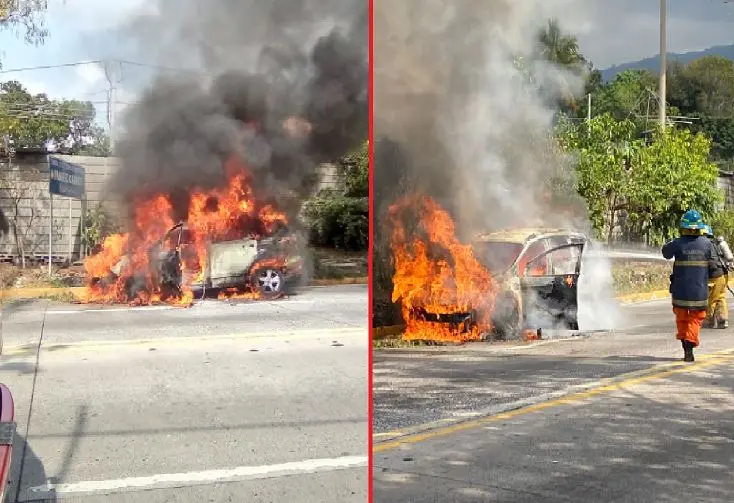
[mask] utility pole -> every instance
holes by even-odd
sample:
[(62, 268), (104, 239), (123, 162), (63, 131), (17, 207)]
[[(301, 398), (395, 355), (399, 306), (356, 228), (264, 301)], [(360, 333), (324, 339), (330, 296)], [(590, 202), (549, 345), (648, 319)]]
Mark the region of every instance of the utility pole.
[(592, 113), (591, 109), (592, 105), (592, 94), (588, 92), (587, 101), (587, 131), (589, 136), (591, 136), (591, 125)]
[(666, 120), (666, 77), (667, 65), (666, 60), (667, 46), (666, 42), (667, 36), (666, 30), (667, 24), (667, 19), (666, 6), (667, 0), (660, 0), (660, 70), (659, 93), (659, 118), (661, 127), (663, 131), (665, 130)]
[(587, 120), (590, 124), (592, 117), (591, 107), (592, 105), (592, 94), (588, 92), (587, 115)]
[(108, 125), (110, 133), (110, 149), (113, 156), (116, 150), (116, 139), (117, 135), (116, 126), (116, 110), (117, 106), (116, 99), (116, 86), (120, 79), (115, 75), (114, 71), (111, 67), (111, 62), (105, 62), (104, 67), (105, 77), (108, 83), (107, 102), (107, 113)]

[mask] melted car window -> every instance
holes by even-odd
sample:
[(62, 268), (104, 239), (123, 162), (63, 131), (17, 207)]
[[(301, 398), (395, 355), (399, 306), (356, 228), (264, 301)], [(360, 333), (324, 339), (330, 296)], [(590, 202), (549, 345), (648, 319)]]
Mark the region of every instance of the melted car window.
[(504, 271), (510, 268), (517, 258), (522, 248), (522, 245), (496, 241), (494, 242), (491, 241), (487, 242), (478, 242), (473, 245), (474, 251), (479, 261), (492, 272), (497, 272)]
[(553, 275), (571, 275), (576, 274), (580, 249), (579, 247), (574, 246), (572, 247), (567, 247), (552, 251), (548, 254)]
[(545, 251), (545, 247), (543, 241), (536, 241), (524, 252), (522, 257), (519, 262), (518, 267), (518, 274), (520, 277), (529, 276), (543, 276), (548, 274), (548, 266), (547, 255), (540, 255)]

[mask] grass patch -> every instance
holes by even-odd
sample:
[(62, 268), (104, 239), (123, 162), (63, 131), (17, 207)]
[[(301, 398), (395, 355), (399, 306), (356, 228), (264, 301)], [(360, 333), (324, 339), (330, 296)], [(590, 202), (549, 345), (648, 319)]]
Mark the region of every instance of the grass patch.
[(75, 303), (79, 301), (74, 294), (68, 291), (63, 292), (49, 294), (45, 294), (39, 297), (40, 299), (63, 303)]
[(669, 277), (672, 270), (671, 264), (651, 261), (646, 262), (642, 261), (635, 262), (627, 261), (615, 261), (612, 266), (613, 283), (616, 296), (639, 293), (643, 293), (661, 290), (668, 290), (670, 283)]
[(368, 258), (366, 252), (350, 252), (339, 250), (324, 248), (312, 248), (311, 252), (313, 260), (313, 279), (331, 279), (362, 278), (368, 276)]
[(399, 336), (390, 336), (377, 339), (373, 339), (373, 348), (376, 349), (410, 348), (417, 347), (426, 347), (445, 346), (446, 344), (440, 342), (416, 340), (404, 340)]

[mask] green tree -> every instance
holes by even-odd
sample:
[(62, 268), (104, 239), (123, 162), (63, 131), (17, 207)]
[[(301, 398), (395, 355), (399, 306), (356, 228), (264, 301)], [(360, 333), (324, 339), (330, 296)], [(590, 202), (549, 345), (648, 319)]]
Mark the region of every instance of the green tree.
[(698, 114), (710, 117), (731, 117), (734, 113), (734, 62), (724, 57), (712, 55), (703, 57), (684, 65), (677, 64), (671, 67), (670, 76), (670, 96), (669, 101), (680, 109), (683, 114)]
[(646, 234), (656, 242), (672, 237), (676, 232), (680, 216), (690, 208), (699, 209), (707, 219), (712, 217), (723, 200), (723, 195), (717, 186), (718, 174), (718, 167), (709, 160), (711, 141), (702, 134), (695, 134), (685, 128), (671, 128), (664, 135), (656, 131), (652, 142), (641, 150), (629, 190), (630, 204), (627, 211), (636, 219), (637, 235)]
[(586, 201), (591, 222), (599, 237), (611, 242), (621, 233), (622, 238), (628, 240), (646, 239), (649, 243), (658, 243), (674, 234), (681, 214), (689, 208), (696, 208), (709, 217), (714, 215), (722, 196), (716, 184), (719, 169), (708, 159), (711, 142), (703, 134), (695, 134), (684, 128), (669, 128), (664, 136), (656, 132), (649, 143), (638, 136), (636, 124), (631, 119), (617, 120), (608, 113), (592, 119), (589, 124), (577, 125), (565, 123), (558, 130), (558, 136), (562, 149), (576, 157), (576, 189)]
[(609, 113), (593, 118), (589, 123), (579, 126), (566, 122), (559, 126), (558, 135), (562, 148), (576, 158), (576, 190), (586, 201), (591, 222), (599, 237), (611, 242), (614, 237), (614, 230), (618, 223), (619, 213), (627, 199), (630, 173), (629, 169), (630, 161), (643, 144), (642, 139), (637, 139), (635, 134), (636, 126), (631, 120), (616, 121)]
[(47, 31), (44, 25), (44, 16), (47, 10), (48, 4), (48, 0), (0, 0), (0, 31), (9, 30), (23, 30), (25, 39), (29, 43), (37, 45), (43, 42), (47, 35)]
[(342, 165), (346, 170), (346, 190), (345, 195), (348, 197), (369, 197), (369, 141), (365, 140), (358, 149), (351, 153), (342, 160)]
[(599, 87), (592, 97), (592, 109), (593, 115), (609, 114), (617, 120), (632, 119), (642, 127), (644, 127), (644, 121), (638, 121), (639, 117), (648, 114), (654, 115), (657, 108), (657, 102), (654, 96), (657, 88), (657, 76), (648, 70), (627, 70), (617, 74), (613, 80), (605, 85)]
[(538, 35), (539, 53), (546, 60), (568, 68), (580, 68), (585, 65), (586, 61), (580, 52), (577, 37), (563, 32), (557, 19), (550, 19), (546, 27)]
[(668, 81), (670, 103), (680, 109), (681, 114), (692, 118), (687, 126), (694, 132), (700, 132), (712, 139), (711, 155), (714, 160), (734, 161), (734, 61), (718, 56), (706, 56), (684, 65), (677, 62), (670, 66)]
[(56, 101), (43, 94), (31, 95), (18, 81), (0, 83), (0, 133), (8, 135), (16, 148), (38, 148), (52, 142), (63, 152), (78, 153), (90, 145), (100, 142), (103, 148), (105, 144), (104, 133), (94, 124), (95, 110), (91, 103), (72, 100)]
[[(563, 32), (557, 19), (550, 19), (546, 27), (537, 34), (537, 53), (543, 59), (564, 68), (577, 77), (581, 77), (590, 70), (588, 63), (579, 50), (579, 45), (576, 36)], [(574, 87), (569, 80), (562, 82), (561, 97), (558, 104), (564, 112), (573, 111), (577, 109), (576, 97), (574, 91)]]

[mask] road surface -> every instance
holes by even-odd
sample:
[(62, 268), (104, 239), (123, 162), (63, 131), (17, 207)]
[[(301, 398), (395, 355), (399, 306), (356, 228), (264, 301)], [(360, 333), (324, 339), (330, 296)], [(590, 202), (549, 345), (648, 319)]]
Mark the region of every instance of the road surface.
[(365, 286), (314, 288), (275, 302), (206, 301), (187, 309), (73, 306), (34, 301), (4, 306), (2, 325), (5, 347), (0, 363), (0, 378), (14, 392), (18, 429), (8, 501), (203, 502), (251, 501), (364, 502), (367, 496), (367, 290)]
[(565, 341), (547, 341), (529, 345), (469, 345), (464, 348), (384, 351), (374, 354), (374, 405), (375, 409), (374, 486), (375, 502), (583, 502), (730, 502), (734, 486), (729, 470), (734, 451), (734, 335), (732, 330), (704, 330), (696, 364), (682, 364), (680, 344), (672, 339), (673, 326), (669, 300), (623, 307), (626, 324), (621, 330)]

